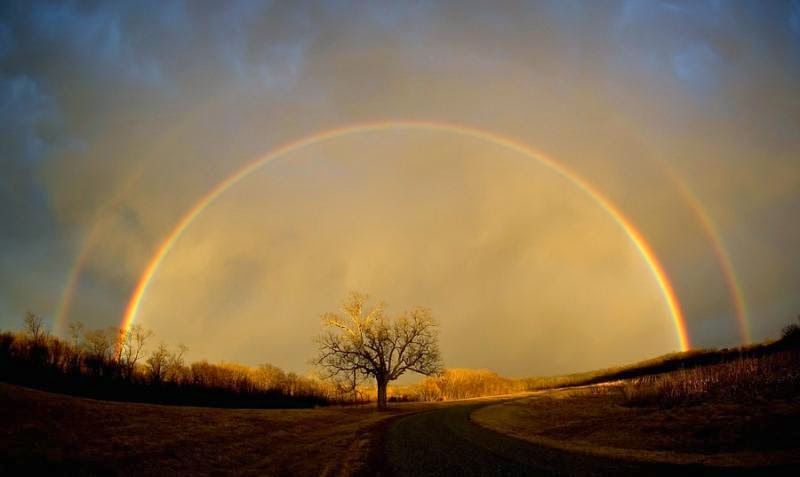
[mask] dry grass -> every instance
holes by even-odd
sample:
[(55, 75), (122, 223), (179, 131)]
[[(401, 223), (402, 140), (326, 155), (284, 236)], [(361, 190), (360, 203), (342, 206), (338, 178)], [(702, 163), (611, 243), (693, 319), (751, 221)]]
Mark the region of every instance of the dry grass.
[[(635, 365), (624, 371), (637, 373), (661, 367), (663, 363), (688, 364), (694, 366), (646, 376), (634, 374), (631, 379), (586, 387), (541, 392), (530, 398), (484, 408), (473, 413), (473, 419), (480, 424), (498, 431), (542, 445), (574, 451), (640, 460), (725, 466), (800, 466), (800, 350), (778, 342), (779, 346), (766, 344), (731, 352), (703, 351), (668, 359), (660, 358)], [(578, 376), (583, 379), (602, 376), (601, 371)], [(703, 360), (716, 360), (702, 366)]]
[(765, 399), (784, 399), (800, 396), (800, 350), (790, 350), (768, 355), (742, 358), (727, 363), (681, 370), (663, 374), (636, 378), (626, 382), (620, 387), (626, 405), (642, 406), (657, 405), (663, 407), (685, 406), (705, 402), (752, 402)]
[(636, 460), (728, 466), (751, 466), (789, 464), (800, 465), (800, 402), (788, 400), (762, 401), (758, 403), (706, 403), (681, 408), (635, 407), (624, 406), (617, 386), (608, 385), (581, 389), (546, 391), (530, 398), (483, 408), (473, 414), (473, 419), (485, 427), (542, 445), (572, 451), (626, 458)]
[(0, 446), (3, 450), (3, 458), (0, 462), (0, 474), (48, 472), (90, 474), (105, 473), (165, 474), (174, 473), (197, 475), (224, 473), (271, 475), (334, 475), (354, 473), (367, 450), (371, 432), (387, 418), (415, 409), (409, 406), (386, 413), (374, 411), (372, 407), (299, 410), (239, 410), (170, 406), (100, 401), (66, 396), (0, 383)]
[(653, 375), (735, 361), (745, 357), (760, 357), (780, 352), (787, 349), (798, 348), (797, 343), (800, 339), (794, 339), (794, 346), (785, 339), (775, 341), (767, 341), (734, 348), (712, 349), (696, 349), (680, 352), (671, 353), (630, 364), (590, 371), (558, 376), (526, 378), (522, 380), (525, 385), (525, 389), (532, 391), (568, 387), (583, 386)]
[(732, 361), (636, 378), (626, 381), (573, 389), (543, 392), (533, 397), (479, 410), (473, 416), (477, 422), (487, 427), (543, 445), (577, 451), (643, 460), (730, 466), (744, 466), (800, 464), (800, 351), (795, 349), (736, 359)]

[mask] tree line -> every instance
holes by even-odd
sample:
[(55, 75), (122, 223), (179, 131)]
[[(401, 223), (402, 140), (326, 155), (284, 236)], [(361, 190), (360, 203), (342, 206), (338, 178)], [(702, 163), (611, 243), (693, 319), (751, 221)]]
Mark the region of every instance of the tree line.
[(426, 377), (418, 383), (390, 388), (390, 401), (444, 401), (516, 393), (528, 390), (527, 380), (507, 378), (487, 369), (450, 368), (444, 370), (438, 375)]
[(317, 379), (286, 372), (267, 363), (256, 367), (230, 363), (213, 364), (206, 361), (187, 363), (184, 356), (188, 348), (181, 345), (173, 348), (161, 343), (147, 351), (154, 337), (153, 332), (135, 324), (127, 330), (113, 328), (89, 329), (79, 322), (70, 324), (68, 338), (59, 338), (48, 333), (41, 318), (30, 312), (24, 317), (24, 330), (0, 332), (0, 380), (57, 392), (103, 399), (171, 404), (229, 407), (308, 407), (350, 400), (352, 396), (343, 394), (334, 384)]
[[(320, 405), (375, 402), (382, 408), (389, 401), (441, 401), (510, 393), (525, 390), (525, 381), (502, 377), (489, 370), (446, 369), (441, 366), (433, 321), (428, 309), (417, 308), (396, 317), (385, 316), (383, 303), (371, 308), (366, 306), (367, 295), (352, 293), (345, 302), (343, 315), (324, 314), (323, 325), (330, 331), (318, 337), (320, 353), (314, 360), (322, 372), (319, 377), (304, 377), (266, 363), (255, 367), (234, 363), (210, 363), (205, 360), (189, 363), (185, 360), (186, 347), (154, 343), (155, 333), (137, 324), (124, 331), (113, 327), (90, 329), (79, 322), (69, 323), (67, 336), (62, 338), (49, 335), (40, 316), (27, 312), (22, 331), (0, 331), (0, 380), (68, 394), (112, 400), (223, 407), (304, 407)], [(430, 374), (414, 385), (389, 386), (389, 382), (408, 370)], [(371, 387), (365, 378), (373, 379)]]
[[(382, 409), (391, 401), (430, 401), (453, 400), (596, 383), (644, 376), (762, 356), (800, 347), (800, 324), (784, 327), (782, 339), (730, 349), (690, 351), (672, 354), (625, 366), (569, 375), (511, 380), (487, 369), (444, 368), (439, 355), (437, 325), (428, 309), (418, 307), (394, 316), (387, 316), (384, 303), (369, 307), (367, 295), (353, 293), (343, 302), (342, 313), (327, 313), (322, 316), (324, 333), (317, 338), (319, 353), (313, 360), (322, 373), (316, 377), (303, 377), (266, 363), (255, 367), (233, 363), (185, 362), (185, 346), (170, 347), (161, 342), (153, 348), (154, 333), (138, 325), (122, 330), (114, 328), (88, 329), (80, 322), (70, 323), (66, 339), (48, 334), (40, 316), (30, 313), (25, 314), (23, 331), (0, 331), (0, 380), (63, 393), (113, 400), (224, 407), (307, 407), (320, 405), (374, 402)], [(428, 375), (417, 384), (394, 386), (388, 384), (407, 371)]]

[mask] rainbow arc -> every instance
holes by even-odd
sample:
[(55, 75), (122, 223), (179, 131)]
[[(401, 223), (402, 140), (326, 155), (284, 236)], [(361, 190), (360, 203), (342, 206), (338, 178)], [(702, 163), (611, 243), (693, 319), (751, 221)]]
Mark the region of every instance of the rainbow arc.
[(322, 131), (283, 145), (244, 165), (219, 182), (196, 202), (179, 220), (152, 255), (138, 281), (128, 301), (121, 323), (121, 328), (128, 330), (136, 320), (142, 301), (154, 277), (165, 258), (181, 236), (198, 216), (211, 204), (236, 184), (269, 162), (307, 147), (346, 136), (392, 130), (410, 130), (431, 131), (461, 135), (485, 141), (537, 161), (568, 180), (591, 198), (619, 225), (646, 263), (660, 290), (674, 326), (680, 350), (687, 350), (691, 347), (684, 317), (678, 299), (662, 265), (643, 235), (623, 213), (620, 209), (592, 185), (566, 166), (520, 142), (489, 131), (462, 125), (438, 122), (394, 120), (344, 126)]

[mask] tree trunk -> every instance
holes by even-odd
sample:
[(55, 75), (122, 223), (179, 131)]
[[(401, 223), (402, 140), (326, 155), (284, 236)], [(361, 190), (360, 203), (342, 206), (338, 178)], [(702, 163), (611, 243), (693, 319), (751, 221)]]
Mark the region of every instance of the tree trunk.
[(378, 378), (377, 381), (378, 394), (377, 401), (377, 407), (380, 411), (387, 408), (387, 389), (388, 381), (384, 379)]

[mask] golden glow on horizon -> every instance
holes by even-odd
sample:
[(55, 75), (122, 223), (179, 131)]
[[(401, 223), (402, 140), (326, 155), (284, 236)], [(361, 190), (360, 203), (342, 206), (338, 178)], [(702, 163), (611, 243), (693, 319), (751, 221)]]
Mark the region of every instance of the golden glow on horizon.
[(397, 120), (367, 123), (340, 127), (320, 132), (283, 145), (246, 164), (220, 182), (194, 204), (181, 218), (159, 246), (147, 264), (137, 283), (124, 312), (121, 327), (127, 331), (136, 318), (141, 303), (151, 281), (161, 264), (181, 235), (202, 211), (228, 189), (262, 166), (277, 158), (314, 144), (349, 135), (392, 130), (409, 130), (436, 131), (467, 136), (500, 146), (541, 163), (568, 180), (586, 193), (609, 214), (624, 231), (646, 262), (661, 291), (675, 329), (677, 340), (681, 351), (691, 347), (681, 308), (672, 286), (664, 270), (647, 241), (619, 209), (594, 187), (568, 168), (522, 143), (491, 132), (471, 127), (446, 123), (417, 121), (401, 121)]

